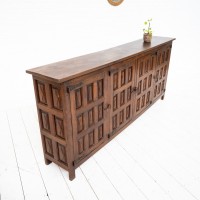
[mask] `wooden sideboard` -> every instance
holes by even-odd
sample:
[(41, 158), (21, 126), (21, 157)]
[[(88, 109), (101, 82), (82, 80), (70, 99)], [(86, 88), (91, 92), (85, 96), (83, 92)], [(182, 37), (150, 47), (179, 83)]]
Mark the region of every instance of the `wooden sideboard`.
[(45, 161), (46, 164), (53, 162), (57, 164), (68, 171), (70, 180), (75, 179), (75, 169), (79, 166), (118, 134), (138, 117), (154, 103), (159, 99), (164, 99), (171, 51), (174, 38), (158, 37), (154, 36), (151, 43), (144, 43), (143, 40), (139, 40), (118, 46), (110, 49), (62, 61), (28, 70), (25, 72), (32, 74), (39, 121)]

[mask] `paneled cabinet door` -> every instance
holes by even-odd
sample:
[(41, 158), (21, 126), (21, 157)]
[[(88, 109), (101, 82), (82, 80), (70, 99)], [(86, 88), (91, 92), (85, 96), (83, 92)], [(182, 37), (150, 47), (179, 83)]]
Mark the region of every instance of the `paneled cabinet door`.
[(156, 62), (156, 53), (152, 53), (140, 58), (137, 60), (136, 73), (136, 98), (135, 115), (137, 115), (141, 113), (144, 110), (151, 104), (153, 96), (153, 76), (155, 68)]
[(157, 55), (157, 59), (155, 71), (153, 78), (154, 78), (154, 85), (153, 98), (154, 100), (158, 98), (165, 92), (165, 88), (166, 84), (167, 76), (168, 69), (170, 56), (171, 50), (171, 45), (167, 45), (169, 46), (165, 46), (158, 50)]
[(111, 90), (110, 95), (111, 103), (110, 120), (111, 118), (110, 127), (110, 136), (114, 135), (114, 134), (133, 118), (133, 107), (134, 103), (133, 94), (135, 81), (134, 77), (135, 69), (135, 63), (134, 59), (130, 59), (116, 64), (110, 67), (109, 75), (111, 84), (110, 86)]
[(75, 163), (77, 163), (95, 149), (107, 139), (109, 130), (109, 119), (108, 117), (109, 107), (107, 95), (108, 81), (107, 83), (108, 73), (102, 72), (95, 75), (90, 75), (80, 80), (75, 82), (71, 82), (68, 88), (70, 95), (72, 117), (73, 137), (74, 149)]

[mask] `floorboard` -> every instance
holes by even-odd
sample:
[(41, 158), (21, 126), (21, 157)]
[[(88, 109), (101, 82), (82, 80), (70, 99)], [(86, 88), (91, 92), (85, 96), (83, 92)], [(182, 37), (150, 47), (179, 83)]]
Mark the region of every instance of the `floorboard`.
[[(45, 165), (36, 110), (34, 106), (27, 107), (0, 112), (0, 132), (2, 140), (0, 140), (0, 188), (1, 200), (31, 200), (35, 199), (44, 200), (108, 200), (112, 199), (119, 200), (130, 200), (134, 199), (141, 200), (200, 200), (200, 146), (199, 148), (200, 137), (198, 132), (199, 124), (196, 120), (198, 113), (194, 113), (194, 120), (190, 121), (188, 115), (184, 115), (182, 108), (183, 104), (179, 104), (176, 111), (171, 115), (169, 111), (172, 102), (171, 99), (165, 104), (160, 101), (138, 119), (107, 145), (79, 167), (76, 171), (76, 179), (73, 181), (69, 181), (67, 172), (55, 164)], [(183, 121), (188, 123), (180, 123), (175, 112), (178, 112)], [(185, 110), (189, 115), (190, 111), (189, 107), (185, 107)], [(194, 100), (194, 105), (198, 102)]]
[[(31, 146), (34, 153), (34, 156), (37, 163), (38, 168), (40, 172), (40, 176), (42, 177), (43, 183), (45, 186), (46, 192), (47, 190), (48, 198), (51, 200), (62, 200), (67, 199), (72, 200), (73, 198), (69, 189), (66, 184), (66, 183), (58, 166), (54, 164), (51, 164), (51, 167), (45, 165), (43, 157), (42, 146), (40, 142), (40, 135), (38, 123), (37, 124), (35, 113), (34, 113), (32, 108), (24, 110), (25, 109), (21, 110), (21, 114), (27, 133), (27, 135), (30, 141), (30, 146)], [(61, 190), (62, 192), (59, 191)]]
[(24, 195), (23, 186), (21, 182), (21, 176), (20, 178), (19, 168), (15, 151), (13, 143), (12, 135), (10, 129), (8, 120), (6, 112), (0, 112), (0, 134), (1, 138), (0, 143), (0, 190), (1, 198), (2, 200), (6, 200), (10, 199), (10, 200), (14, 199), (19, 200), (24, 199)]
[(47, 193), (47, 191), (41, 175), (40, 170), (37, 165), (37, 161), (35, 158), (34, 153), (32, 149), (31, 144), (26, 132), (19, 110), (12, 110), (7, 113), (11, 132), (12, 134), (14, 146), (15, 150), (21, 178), (23, 186), (25, 199), (29, 199), (32, 200), (40, 198), (45, 200), (49, 200)]

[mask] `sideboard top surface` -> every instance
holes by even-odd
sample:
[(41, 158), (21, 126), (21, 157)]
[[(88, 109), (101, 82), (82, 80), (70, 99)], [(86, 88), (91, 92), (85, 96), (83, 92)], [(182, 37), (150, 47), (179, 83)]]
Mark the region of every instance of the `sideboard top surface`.
[(93, 53), (73, 58), (42, 66), (27, 70), (26, 72), (36, 76), (44, 78), (50, 81), (55, 81), (53, 82), (61, 83), (71, 79), (94, 71), (106, 67), (107, 65), (114, 64), (117, 60), (117, 62), (122, 61), (131, 57), (131, 56), (146, 52), (150, 50), (166, 43), (170, 42), (174, 40), (174, 38), (163, 37), (153, 36), (151, 43), (144, 43), (142, 39), (138, 40), (118, 46), (108, 49)]

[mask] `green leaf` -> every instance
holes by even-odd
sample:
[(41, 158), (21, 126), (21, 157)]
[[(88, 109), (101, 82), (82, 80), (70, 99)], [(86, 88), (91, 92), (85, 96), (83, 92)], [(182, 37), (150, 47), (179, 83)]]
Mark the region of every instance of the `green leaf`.
[(147, 25), (147, 22), (145, 20), (144, 24)]

